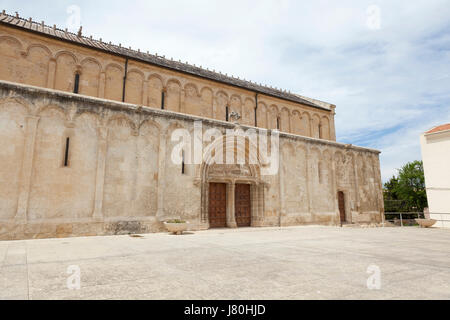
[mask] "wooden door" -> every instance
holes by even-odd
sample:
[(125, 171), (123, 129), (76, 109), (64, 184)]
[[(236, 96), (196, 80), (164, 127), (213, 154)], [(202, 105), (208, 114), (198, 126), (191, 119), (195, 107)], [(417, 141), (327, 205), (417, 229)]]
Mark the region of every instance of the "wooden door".
[(338, 192), (338, 197), (339, 207), (341, 223), (345, 223), (346, 222), (346, 218), (345, 201), (345, 196), (343, 192)]
[(210, 228), (223, 228), (227, 227), (226, 216), (226, 184), (211, 183), (209, 187), (209, 220)]
[(246, 184), (237, 184), (235, 187), (235, 214), (236, 222), (238, 227), (251, 227), (251, 206), (250, 189), (250, 185)]

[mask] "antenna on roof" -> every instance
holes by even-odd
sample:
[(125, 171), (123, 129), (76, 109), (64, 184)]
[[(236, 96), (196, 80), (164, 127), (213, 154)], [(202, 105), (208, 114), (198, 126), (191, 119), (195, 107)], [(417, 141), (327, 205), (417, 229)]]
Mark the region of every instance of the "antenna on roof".
[(82, 37), (82, 27), (81, 25), (77, 34), (78, 37)]

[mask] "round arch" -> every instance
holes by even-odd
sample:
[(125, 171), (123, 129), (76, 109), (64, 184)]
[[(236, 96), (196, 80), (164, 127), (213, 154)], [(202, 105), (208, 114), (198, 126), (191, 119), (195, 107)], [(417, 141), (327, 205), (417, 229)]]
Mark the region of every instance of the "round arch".
[[(209, 197), (210, 191), (210, 185), (218, 183), (226, 185), (226, 212), (227, 226), (233, 228), (237, 227), (235, 212), (236, 201), (235, 192), (239, 192), (236, 186), (248, 185), (250, 192), (250, 206), (251, 226), (260, 226), (263, 220), (264, 192), (264, 183), (261, 179), (261, 158), (254, 143), (246, 138), (246, 144), (239, 143), (235, 144), (235, 139), (227, 139), (222, 136), (214, 140), (205, 150), (202, 163), (200, 167), (199, 177), (201, 185), (201, 222), (206, 228), (210, 228), (210, 213), (209, 215), (210, 201)], [(232, 148), (234, 157), (240, 152), (245, 155), (245, 164), (232, 163), (216, 164), (212, 150), (217, 150), (224, 147), (225, 149)]]

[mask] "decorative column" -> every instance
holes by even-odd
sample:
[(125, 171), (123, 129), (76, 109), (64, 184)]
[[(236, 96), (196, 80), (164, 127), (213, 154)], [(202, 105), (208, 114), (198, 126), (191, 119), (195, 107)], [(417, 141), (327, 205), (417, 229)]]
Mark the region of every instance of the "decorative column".
[(306, 146), (306, 172), (307, 188), (308, 206), (308, 210), (311, 215), (312, 219), (314, 218), (313, 210), (312, 193), (312, 183), (311, 179), (312, 177), (310, 167), (310, 146), (308, 143)]
[(226, 185), (228, 190), (227, 193), (227, 227), (230, 228), (237, 228), (237, 225), (235, 217), (235, 183), (234, 181), (231, 183)]
[(285, 199), (284, 194), (285, 196), (284, 171), (283, 160), (284, 160), (282, 155), (283, 155), (282, 151), (280, 149), (279, 156), (279, 174), (278, 172), (279, 180), (279, 197), (280, 213), (279, 222), (280, 228), (282, 225), (282, 217), (286, 215)]
[(385, 215), (384, 198), (382, 189), (381, 172), (380, 165), (379, 156), (374, 157), (374, 172), (375, 176), (374, 178), (376, 182), (377, 194), (378, 194), (377, 199), (377, 207), (380, 213), (381, 217), (381, 221), (384, 226), (385, 220)]
[(209, 200), (209, 185), (206, 180), (202, 180), (201, 183), (202, 184), (201, 188), (202, 192), (201, 197), (202, 197), (201, 202), (202, 200), (201, 217), (201, 223), (205, 225), (205, 229), (209, 228), (208, 222)]
[(106, 161), (107, 149), (107, 145), (108, 127), (97, 127), (98, 142), (97, 165), (96, 174), (95, 195), (94, 205), (93, 220), (103, 220), (103, 201), (105, 178)]
[(213, 97), (213, 119), (217, 119), (217, 110), (218, 106), (217, 97)]
[(331, 107), (332, 113), (332, 117), (330, 123), (330, 138), (332, 141), (336, 141), (336, 136), (335, 123), (335, 119), (336, 111), (335, 113), (336, 106), (332, 105)]
[(331, 176), (332, 182), (331, 180), (332, 185), (332, 189), (334, 202), (334, 210), (338, 218), (337, 222), (338, 220), (339, 222), (340, 216), (337, 194), (337, 185), (336, 170), (336, 166), (334, 157), (332, 154), (331, 159)]
[(105, 96), (106, 77), (106, 76), (105, 72), (101, 72), (100, 75), (99, 84), (99, 88), (98, 97), (100, 98), (104, 98)]
[(251, 183), (250, 188), (250, 192), (251, 212), (251, 226), (253, 227), (257, 225), (257, 221), (259, 220), (258, 214), (259, 210), (258, 193), (259, 186)]
[(143, 106), (147, 106), (148, 104), (148, 80), (144, 80), (143, 82), (143, 86), (142, 91), (143, 91), (142, 98), (142, 104)]
[(252, 217), (251, 226), (254, 227), (259, 227), (263, 226), (264, 214), (264, 201), (263, 194), (264, 184), (262, 183), (251, 184), (251, 203)]
[(21, 177), (21, 182), (19, 191), (18, 206), (17, 212), (15, 218), (17, 222), (27, 222), (27, 215), (30, 192), (31, 181), (32, 177), (35, 147), (35, 143), (38, 123), (40, 118), (32, 116), (28, 116), (26, 119), (26, 127), (25, 146), (22, 164)]
[(164, 203), (165, 181), (165, 169), (166, 153), (167, 133), (163, 132), (160, 136), (159, 154), (158, 163), (158, 181), (157, 204), (157, 218), (161, 220), (164, 215)]
[(264, 200), (265, 194), (265, 184), (261, 183), (258, 188), (258, 193), (259, 193), (258, 197), (259, 209), (259, 217), (258, 226), (263, 226), (264, 222), (265, 208), (265, 198)]
[(181, 113), (185, 113), (185, 89), (181, 89), (180, 104), (180, 111)]
[(310, 121), (310, 137), (315, 138), (316, 138), (315, 135), (315, 129), (314, 122), (314, 118), (311, 118)]
[(354, 175), (354, 182), (356, 198), (356, 209), (360, 214), (360, 205), (361, 207), (360, 200), (359, 186), (358, 173), (358, 169), (356, 159), (356, 153), (355, 155), (352, 151), (350, 154), (352, 158)]
[(54, 89), (55, 82), (56, 64), (56, 59), (52, 58), (51, 58), (49, 62), (48, 71), (47, 87), (51, 89)]

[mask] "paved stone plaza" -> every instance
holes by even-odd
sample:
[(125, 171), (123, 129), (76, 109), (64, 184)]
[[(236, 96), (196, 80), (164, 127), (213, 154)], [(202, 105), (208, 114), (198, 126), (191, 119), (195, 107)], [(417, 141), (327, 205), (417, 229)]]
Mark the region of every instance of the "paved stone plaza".
[[(450, 231), (439, 229), (399, 228), (373, 228), (293, 227), (285, 228), (212, 230), (179, 236), (163, 234), (151, 234), (138, 238), (122, 236), (0, 242), (0, 299), (450, 299)], [(371, 290), (367, 289), (368, 268), (373, 264), (381, 269), (381, 290)], [(81, 273), (81, 290), (67, 290), (68, 270), (69, 266), (79, 266)]]

